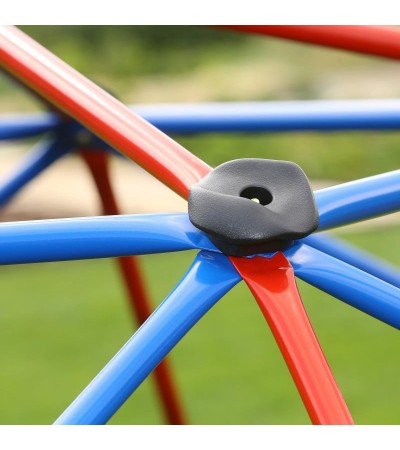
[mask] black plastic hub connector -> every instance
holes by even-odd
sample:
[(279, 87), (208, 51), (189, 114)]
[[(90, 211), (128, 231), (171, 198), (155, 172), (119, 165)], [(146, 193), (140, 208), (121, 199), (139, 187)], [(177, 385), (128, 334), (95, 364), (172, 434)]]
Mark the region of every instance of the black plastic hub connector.
[(245, 256), (258, 253), (271, 252), (286, 249), (294, 239), (304, 238), (318, 227), (318, 214), (313, 193), (306, 175), (298, 165), (292, 162), (260, 159), (250, 159), (246, 158), (227, 162), (217, 167), (198, 183), (191, 187), (189, 198), (189, 217), (194, 226), (207, 233), (210, 239), (223, 253), (233, 256)]

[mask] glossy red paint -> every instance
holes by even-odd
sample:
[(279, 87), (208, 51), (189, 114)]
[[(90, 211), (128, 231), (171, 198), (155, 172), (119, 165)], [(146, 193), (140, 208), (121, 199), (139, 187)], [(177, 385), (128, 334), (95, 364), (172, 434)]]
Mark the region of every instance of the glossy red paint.
[[(145, 285), (138, 258), (133, 256), (129, 257), (116, 258), (116, 262), (120, 271), (128, 295), (129, 305), (131, 310), (139, 325), (145, 322), (152, 312), (151, 303), (146, 290)], [(119, 211), (112, 187), (108, 167), (109, 154), (101, 151), (81, 151), (81, 155), (91, 173), (101, 200), (104, 215), (118, 215)], [(156, 386), (166, 419), (169, 424), (181, 425), (186, 423), (183, 407), (177, 391), (176, 385), (173, 378), (170, 365), (166, 358), (154, 371), (154, 375)]]
[(269, 325), (289, 369), (311, 419), (314, 424), (353, 424), (352, 418), (318, 342), (304, 307), (296, 286), (293, 270), (283, 253), (278, 253), (272, 258), (257, 257), (251, 258), (229, 258), (232, 262), (249, 287)]
[(28, 86), (53, 105), (78, 121), (113, 147), (141, 166), (181, 196), (187, 199), (190, 186), (200, 180), (211, 170), (209, 166), (159, 130), (140, 117), (116, 99), (69, 66), (15, 27), (3, 26), (0, 29), (0, 66), (15, 77)]
[(400, 59), (400, 29), (392, 27), (366, 26), (310, 26), (296, 25), (292, 26), (248, 25), (233, 25), (224, 27), (244, 32), (260, 34), (309, 43), (346, 50), (393, 59)]

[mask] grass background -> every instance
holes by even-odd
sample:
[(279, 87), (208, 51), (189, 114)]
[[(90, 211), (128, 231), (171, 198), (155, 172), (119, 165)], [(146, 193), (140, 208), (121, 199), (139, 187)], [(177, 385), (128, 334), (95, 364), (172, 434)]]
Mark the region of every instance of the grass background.
[[(109, 89), (126, 103), (364, 98), (392, 98), (400, 95), (399, 63), (255, 36), (247, 36), (226, 31), (192, 27), (35, 27), (22, 28), (87, 76)], [(51, 423), (129, 338), (133, 328), (117, 273), (111, 260), (86, 261), (0, 267), (0, 423)], [(171, 356), (190, 421), (194, 423), (251, 424), (308, 423), (307, 416), (274, 341), (261, 314), (242, 283), (222, 300), (173, 351)], [(399, 337), (395, 330), (300, 282), (300, 288), (312, 322), (341, 388), (357, 423), (400, 423), (398, 376), (400, 372)], [(400, 135), (396, 132), (374, 133), (347, 133), (310, 133), (235, 135), (174, 136), (180, 143), (213, 165), (242, 156), (291, 160), (298, 162), (311, 179), (349, 180), (399, 168)], [(193, 251), (178, 254), (154, 255), (142, 258), (154, 305), (163, 299), (183, 274), (194, 256)], [(111, 423), (158, 423), (162, 421), (150, 380), (147, 380), (112, 419)], [(393, 227), (345, 232), (344, 238), (398, 265), (399, 230)], [(0, 80), (0, 113), (39, 110), (41, 106), (2, 76)]]

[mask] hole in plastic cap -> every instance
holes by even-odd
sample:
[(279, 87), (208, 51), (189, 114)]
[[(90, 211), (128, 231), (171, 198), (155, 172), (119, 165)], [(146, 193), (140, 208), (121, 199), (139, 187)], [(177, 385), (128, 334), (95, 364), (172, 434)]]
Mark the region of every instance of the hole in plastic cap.
[(264, 206), (269, 204), (273, 201), (273, 197), (270, 191), (262, 187), (252, 186), (250, 187), (244, 188), (240, 194), (241, 197), (246, 198), (260, 204)]

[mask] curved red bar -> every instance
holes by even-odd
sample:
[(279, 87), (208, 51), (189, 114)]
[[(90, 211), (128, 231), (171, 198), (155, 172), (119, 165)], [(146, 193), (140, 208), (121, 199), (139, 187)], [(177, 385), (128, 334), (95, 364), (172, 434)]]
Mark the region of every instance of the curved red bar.
[[(129, 305), (140, 326), (142, 325), (152, 313), (151, 303), (147, 293), (138, 258), (133, 256), (115, 258), (128, 294)], [(170, 366), (166, 357), (157, 367), (154, 371), (155, 383), (167, 422), (172, 425), (182, 425), (186, 423), (182, 403), (179, 397)], [(108, 163), (109, 155), (101, 150), (97, 151), (86, 151), (82, 150), (81, 155), (91, 173), (101, 200), (104, 215), (119, 215), (119, 210), (111, 184), (108, 168)]]
[(143, 119), (102, 89), (87, 79), (15, 27), (2, 26), (0, 30), (0, 66), (10, 73), (58, 108), (74, 118), (113, 147), (137, 163), (181, 196), (187, 199), (190, 186), (196, 183), (210, 171), (210, 167), (173, 140)]
[(311, 325), (297, 289), (292, 268), (283, 254), (279, 253), (270, 259), (261, 257), (249, 258), (229, 258), (232, 262), (249, 287), (269, 325), (285, 360), (311, 419), (314, 424), (353, 424), (352, 418), (318, 342)]
[(400, 59), (400, 29), (386, 27), (370, 26), (338, 26), (334, 25), (330, 26), (281, 26), (259, 25), (254, 26), (250, 25), (231, 25), (223, 27), (245, 32), (260, 34), (309, 43), (367, 54), (393, 59)]

